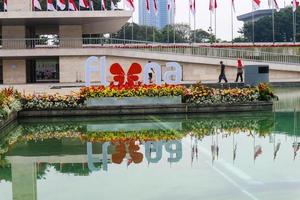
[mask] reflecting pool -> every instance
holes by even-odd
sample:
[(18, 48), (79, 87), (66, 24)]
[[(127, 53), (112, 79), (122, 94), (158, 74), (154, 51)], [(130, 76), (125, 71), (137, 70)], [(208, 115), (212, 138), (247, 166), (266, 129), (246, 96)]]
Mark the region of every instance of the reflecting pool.
[[(104, 199), (115, 200), (119, 199), (132, 200), (200, 199), (223, 200), (266, 200), (299, 199), (300, 193), (300, 139), (300, 114), (296, 103), (299, 98), (297, 91), (285, 90), (277, 91), (283, 98), (274, 105), (274, 112), (222, 114), (218, 115), (201, 115), (114, 117), (63, 118), (22, 119), (7, 129), (0, 141), (0, 200), (7, 200), (77, 200)], [(284, 98), (289, 94), (291, 98)]]

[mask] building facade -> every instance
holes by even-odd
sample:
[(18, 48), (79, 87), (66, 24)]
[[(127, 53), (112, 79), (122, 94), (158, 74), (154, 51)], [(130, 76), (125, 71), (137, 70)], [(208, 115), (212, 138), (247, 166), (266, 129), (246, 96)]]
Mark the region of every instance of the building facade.
[[(112, 11), (32, 11), (32, 0), (8, 0), (7, 12), (0, 12), (1, 31), (0, 62), (0, 82), (6, 84), (13, 84), (17, 83), (21, 84), (28, 83), (53, 82), (74, 82), (79, 81), (81, 75), (77, 73), (76, 68), (77, 60), (79, 59), (83, 60), (87, 57), (93, 54), (89, 52), (93, 45), (104, 42), (98, 38), (92, 39), (90, 38), (86, 39), (85, 35), (117, 32), (125, 24), (132, 15), (131, 11), (124, 11), (120, 10)], [(84, 64), (77, 67), (84, 68)]]
[(141, 25), (154, 26), (158, 29), (163, 29), (166, 25), (175, 23), (174, 22), (174, 16), (172, 11), (170, 12), (168, 12), (167, 5), (168, 0), (161, 0), (157, 1), (157, 5), (158, 9), (157, 15), (156, 16), (154, 10), (153, 1), (151, 0), (149, 0), (150, 12), (147, 11), (146, 6), (146, 0), (139, 0), (139, 24)]

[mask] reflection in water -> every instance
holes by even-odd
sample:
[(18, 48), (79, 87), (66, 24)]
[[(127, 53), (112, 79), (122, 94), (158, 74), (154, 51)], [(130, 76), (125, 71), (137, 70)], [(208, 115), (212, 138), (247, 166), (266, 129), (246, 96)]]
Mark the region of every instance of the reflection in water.
[[(80, 199), (96, 199), (100, 195), (106, 199), (128, 199), (132, 200), (167, 199), (238, 199), (260, 199), (264, 200), (285, 199), (298, 199), (300, 192), (299, 156), (300, 142), (298, 138), (300, 134), (298, 107), (288, 103), (284, 99), (275, 106), (276, 113), (249, 113), (206, 116), (193, 116), (163, 117), (155, 116), (131, 118), (127, 119), (95, 118), (84, 119), (80, 118), (66, 119), (23, 120), (4, 137), (0, 139), (0, 199), (8, 200), (12, 199), (17, 200)], [(298, 92), (291, 92), (294, 99), (298, 98)]]
[[(181, 141), (169, 141), (165, 142), (159, 141), (148, 141), (144, 143), (145, 148), (145, 153), (139, 152), (141, 143), (142, 142), (132, 140), (130, 141), (122, 141), (106, 142), (102, 144), (102, 159), (98, 159), (93, 157), (92, 151), (93, 145), (91, 142), (87, 142), (87, 148), (88, 166), (91, 171), (99, 171), (102, 169), (95, 167), (94, 163), (101, 163), (103, 170), (106, 171), (108, 170), (108, 163), (118, 164), (122, 164), (126, 160), (127, 167), (132, 163), (136, 164), (140, 164), (144, 160), (144, 154), (148, 164), (153, 163), (158, 163), (162, 158), (163, 150), (163, 146), (168, 155), (167, 162), (172, 163), (179, 162), (182, 157), (182, 145)], [(112, 149), (111, 156), (107, 149)]]

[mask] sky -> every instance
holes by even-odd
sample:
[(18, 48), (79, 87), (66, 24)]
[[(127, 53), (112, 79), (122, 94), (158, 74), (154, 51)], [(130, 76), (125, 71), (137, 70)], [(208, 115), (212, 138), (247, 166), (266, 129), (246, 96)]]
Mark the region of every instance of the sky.
[[(217, 38), (222, 38), (220, 39), (231, 41), (231, 0), (217, 0), (218, 7), (216, 12), (217, 20)], [(209, 0), (196, 0), (196, 28), (198, 29), (200, 28), (207, 31), (210, 25), (210, 17), (209, 4)], [(234, 37), (239, 36), (238, 31), (243, 25), (243, 23), (237, 20), (236, 16), (247, 13), (252, 11), (252, 0), (235, 0), (235, 8), (236, 12), (234, 14)], [(189, 0), (176, 0), (176, 17), (175, 19), (176, 23), (189, 23)], [(135, 0), (135, 6), (136, 10), (134, 13), (134, 22), (138, 24), (138, 2), (139, 0)], [(276, 0), (280, 8), (282, 8), (286, 5), (290, 4), (291, 0)], [(262, 1), (260, 9), (268, 9), (268, 0), (260, 0)], [(191, 25), (193, 30), (193, 17), (191, 17)]]

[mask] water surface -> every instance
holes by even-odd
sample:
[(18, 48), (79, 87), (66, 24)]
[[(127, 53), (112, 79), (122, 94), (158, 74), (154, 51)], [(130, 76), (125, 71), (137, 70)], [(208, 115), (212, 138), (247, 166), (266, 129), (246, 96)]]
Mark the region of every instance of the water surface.
[(300, 143), (299, 138), (300, 132), (299, 93), (296, 89), (278, 89), (281, 101), (276, 103), (273, 112), (223, 114), (219, 115), (143, 116), (131, 117), (115, 117), (28, 119), (19, 120), (18, 124), (10, 128), (1, 139), (0, 200), (59, 200), (106, 199), (115, 200), (119, 199), (132, 200), (198, 199), (225, 200), (253, 200), (257, 199), (266, 200), (299, 199), (300, 193), (300, 162), (299, 153)]

